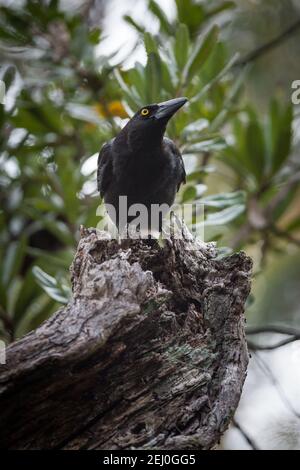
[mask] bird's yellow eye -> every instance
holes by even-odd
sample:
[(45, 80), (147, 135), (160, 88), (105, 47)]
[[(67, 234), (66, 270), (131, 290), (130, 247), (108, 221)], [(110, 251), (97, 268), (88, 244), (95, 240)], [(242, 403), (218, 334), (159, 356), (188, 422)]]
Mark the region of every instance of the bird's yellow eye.
[(145, 109), (142, 109), (141, 113), (144, 117), (145, 116), (149, 114), (149, 110), (147, 108), (143, 108)]

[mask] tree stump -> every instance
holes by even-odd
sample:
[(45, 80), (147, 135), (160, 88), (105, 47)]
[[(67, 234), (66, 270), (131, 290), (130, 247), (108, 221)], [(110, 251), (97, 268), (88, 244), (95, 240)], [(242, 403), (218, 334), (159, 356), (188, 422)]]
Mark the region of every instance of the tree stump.
[(10, 346), (7, 351), (7, 364), (0, 367), (0, 444), (3, 449), (209, 449), (214, 447), (230, 423), (239, 401), (247, 369), (248, 355), (244, 329), (244, 305), (250, 290), (251, 260), (242, 252), (219, 260), (214, 245), (196, 241), (190, 237), (166, 240), (162, 247), (157, 241), (133, 240), (118, 241), (105, 239), (104, 234), (93, 229), (82, 229), (81, 239), (71, 268), (73, 296), (68, 305), (60, 310), (38, 328)]

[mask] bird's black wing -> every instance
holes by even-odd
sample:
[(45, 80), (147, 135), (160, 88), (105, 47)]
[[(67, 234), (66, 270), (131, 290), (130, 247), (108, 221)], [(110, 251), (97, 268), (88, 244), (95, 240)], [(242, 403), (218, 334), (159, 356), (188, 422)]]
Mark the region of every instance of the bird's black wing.
[(164, 144), (167, 151), (171, 152), (173, 158), (175, 162), (176, 167), (177, 183), (177, 191), (178, 191), (181, 185), (186, 183), (186, 174), (183, 159), (181, 154), (179, 150), (173, 141), (165, 137), (164, 140)]
[(105, 193), (107, 190), (111, 182), (113, 177), (112, 162), (112, 151), (111, 146), (112, 142), (109, 142), (104, 145), (100, 151), (98, 158), (97, 169), (97, 186), (100, 193), (101, 198), (103, 198)]

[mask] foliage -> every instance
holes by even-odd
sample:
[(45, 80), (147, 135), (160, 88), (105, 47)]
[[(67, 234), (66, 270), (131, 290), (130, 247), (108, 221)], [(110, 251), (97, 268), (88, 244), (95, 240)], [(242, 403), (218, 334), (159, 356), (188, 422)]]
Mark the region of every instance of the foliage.
[(1, 193), (0, 232), (2, 264), (0, 274), (0, 309), (2, 336), (10, 341), (34, 328), (57, 308), (57, 303), (66, 302), (69, 295), (68, 270), (77, 242), (80, 225), (95, 226), (98, 222), (96, 212), (99, 201), (95, 183), (96, 155), (103, 143), (113, 137), (125, 123), (124, 119), (145, 104), (187, 95), (190, 103), (169, 123), (168, 132), (182, 150), (188, 175), (187, 182), (178, 196), (178, 202), (200, 201), (206, 206), (205, 222), (207, 239), (219, 240), (223, 253), (261, 241), (262, 263), (270, 250), (279, 249), (282, 239), (298, 244), (295, 234), (300, 225), (300, 216), (286, 217), (296, 197), (299, 180), (299, 168), (293, 158), (293, 109), (273, 99), (268, 115), (264, 116), (248, 104), (243, 96), (242, 89), (247, 71), (234, 69), (235, 57), (231, 57), (220, 32), (220, 14), (233, 8), (235, 3), (229, 1), (207, 2), (176, 0), (177, 12), (175, 20), (170, 21), (155, 0), (148, 1), (149, 11), (158, 22), (160, 31), (153, 36), (131, 17), (124, 18), (138, 33), (144, 44), (147, 55), (146, 64), (136, 63), (133, 68), (123, 69), (122, 64), (111, 66), (112, 57), (99, 57), (95, 51), (102, 40), (101, 29), (89, 27), (81, 11), (62, 11), (58, 1), (42, 2), (27, 0), (22, 8), (13, 6), (1, 8), (0, 19), (1, 59), (0, 78), (5, 82), (7, 93), (5, 106), (0, 106), (0, 173)]

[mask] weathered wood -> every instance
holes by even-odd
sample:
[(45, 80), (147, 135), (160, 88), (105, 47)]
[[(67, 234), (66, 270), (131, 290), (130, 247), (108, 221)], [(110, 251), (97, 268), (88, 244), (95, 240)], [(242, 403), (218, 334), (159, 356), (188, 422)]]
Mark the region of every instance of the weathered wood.
[(216, 445), (232, 418), (238, 404), (247, 369), (248, 355), (244, 332), (244, 304), (250, 290), (251, 260), (242, 252), (223, 259), (216, 259), (215, 246), (188, 240), (166, 240), (162, 248), (156, 241), (125, 240), (120, 243), (114, 240), (101, 239), (101, 234), (94, 229), (84, 230), (72, 267), (73, 298), (68, 305), (60, 310), (40, 327), (9, 347), (7, 353), (7, 365), (0, 368), (0, 443), (2, 448), (29, 449), (125, 449), (133, 448), (160, 449), (209, 449)]

